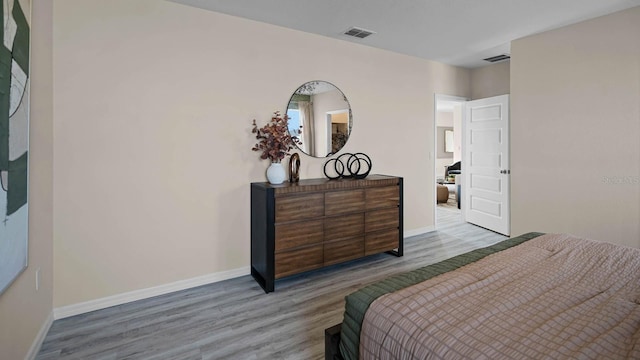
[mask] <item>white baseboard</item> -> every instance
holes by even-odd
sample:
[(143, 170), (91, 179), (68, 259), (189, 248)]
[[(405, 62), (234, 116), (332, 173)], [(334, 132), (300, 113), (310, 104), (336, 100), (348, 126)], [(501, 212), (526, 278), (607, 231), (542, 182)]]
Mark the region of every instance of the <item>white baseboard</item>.
[(44, 323), (40, 329), (37, 335), (29, 349), (28, 353), (25, 357), (26, 360), (34, 360), (38, 354), (44, 340), (54, 320), (53, 311), (48, 314), (48, 316)]
[[(52, 321), (89, 312), (148, 298), (209, 284), (250, 274), (250, 269), (244, 268), (239, 268), (231, 270), (217, 273), (215, 273), (145, 289), (137, 290), (80, 303), (54, 308), (52, 318), (46, 330), (50, 327)], [(406, 238), (431, 232), (436, 230), (434, 225), (404, 232), (403, 236)]]
[(227, 271), (215, 273), (179, 281), (172, 283), (110, 296), (103, 298), (56, 308), (53, 311), (53, 319), (56, 320), (85, 313), (152, 297), (192, 288), (250, 274), (250, 269), (244, 267)]
[(435, 226), (427, 226), (429, 227), (425, 227), (406, 231), (404, 231), (404, 235), (403, 233), (404, 238), (420, 235), (437, 230)]

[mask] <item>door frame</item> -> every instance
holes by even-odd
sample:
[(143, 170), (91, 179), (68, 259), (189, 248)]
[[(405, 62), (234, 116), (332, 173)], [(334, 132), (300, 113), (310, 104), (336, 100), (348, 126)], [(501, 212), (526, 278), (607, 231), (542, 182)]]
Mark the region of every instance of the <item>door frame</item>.
[[(437, 219), (437, 195), (436, 178), (438, 169), (436, 168), (437, 150), (437, 124), (438, 102), (441, 101), (454, 101), (463, 104), (470, 100), (470, 98), (461, 96), (441, 94), (435, 93), (434, 96), (433, 129), (433, 147), (430, 153), (429, 159), (433, 161), (433, 174), (432, 179), (434, 182), (432, 187), (433, 197), (433, 221), (434, 227), (437, 231), (438, 226)], [(464, 152), (464, 136), (465, 124), (464, 111), (462, 117), (462, 122), (460, 131), (462, 131), (461, 144), (461, 157)], [(464, 220), (464, 213), (462, 213), (463, 209), (460, 209)]]

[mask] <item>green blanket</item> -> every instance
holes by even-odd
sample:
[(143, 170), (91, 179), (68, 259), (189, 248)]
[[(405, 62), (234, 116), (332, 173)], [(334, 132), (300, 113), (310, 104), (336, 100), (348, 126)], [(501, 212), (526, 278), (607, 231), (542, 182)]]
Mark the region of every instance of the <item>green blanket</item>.
[(340, 351), (345, 360), (355, 360), (359, 358), (359, 349), (360, 331), (365, 314), (371, 303), (380, 296), (402, 289), (429, 279), (433, 277), (456, 269), (481, 259), (489, 255), (520, 244), (543, 234), (542, 233), (532, 232), (514, 238), (508, 239), (494, 245), (476, 250), (430, 265), (408, 272), (396, 275), (365, 287), (347, 296), (346, 300), (344, 317), (341, 330)]

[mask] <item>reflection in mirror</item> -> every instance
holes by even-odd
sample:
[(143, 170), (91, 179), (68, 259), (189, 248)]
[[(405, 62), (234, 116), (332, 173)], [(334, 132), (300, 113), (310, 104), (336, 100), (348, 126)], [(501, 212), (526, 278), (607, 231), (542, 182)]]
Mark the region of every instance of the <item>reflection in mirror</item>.
[(316, 157), (325, 157), (338, 152), (346, 143), (351, 132), (352, 124), (351, 108), (345, 95), (336, 87), (332, 84), (324, 81), (312, 81), (304, 84), (297, 89), (291, 97), (287, 107), (287, 114), (289, 118), (289, 130), (292, 136), (298, 136), (302, 144), (298, 145), (299, 149), (308, 155)]

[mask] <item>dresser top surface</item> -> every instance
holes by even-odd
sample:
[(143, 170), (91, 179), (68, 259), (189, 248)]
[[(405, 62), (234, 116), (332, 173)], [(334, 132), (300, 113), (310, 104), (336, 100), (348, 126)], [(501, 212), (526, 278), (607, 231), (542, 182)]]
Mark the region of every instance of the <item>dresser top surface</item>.
[(354, 179), (350, 178), (344, 179), (335, 179), (333, 180), (325, 178), (307, 179), (302, 179), (297, 183), (290, 183), (286, 180), (283, 184), (277, 185), (273, 185), (267, 182), (255, 182), (250, 185), (267, 189), (273, 189), (278, 193), (296, 192), (310, 190), (353, 188), (381, 185), (388, 185), (397, 184), (401, 177), (375, 174), (374, 175), (370, 175), (363, 179)]

